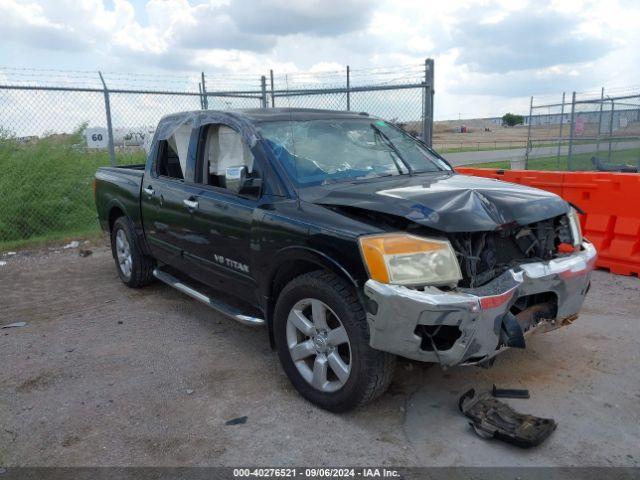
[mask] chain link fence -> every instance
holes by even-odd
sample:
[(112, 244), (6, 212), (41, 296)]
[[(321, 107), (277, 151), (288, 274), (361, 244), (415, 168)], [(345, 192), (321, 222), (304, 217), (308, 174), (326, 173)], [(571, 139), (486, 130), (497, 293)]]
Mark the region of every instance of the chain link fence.
[(535, 103), (532, 96), (529, 115), (525, 119), (527, 130), (527, 146), (524, 161), (526, 169), (552, 170), (628, 171), (633, 172), (640, 172), (640, 92), (636, 89), (622, 89), (606, 91), (603, 87), (600, 92), (574, 93), (570, 94), (563, 93), (560, 101)]
[(0, 69), (0, 241), (0, 251), (9, 249), (28, 240), (44, 241), (55, 238), (79, 236), (98, 230), (92, 188), (93, 175), (99, 166), (141, 163), (145, 161), (155, 127), (162, 116), (179, 111), (206, 109), (225, 110), (265, 108), (310, 108), (363, 111), (396, 123), (431, 144), (433, 112), (433, 60), (420, 65), (321, 72), (257, 75), (244, 74), (221, 76), (200, 74), (163, 76), (132, 74), (22, 69)]

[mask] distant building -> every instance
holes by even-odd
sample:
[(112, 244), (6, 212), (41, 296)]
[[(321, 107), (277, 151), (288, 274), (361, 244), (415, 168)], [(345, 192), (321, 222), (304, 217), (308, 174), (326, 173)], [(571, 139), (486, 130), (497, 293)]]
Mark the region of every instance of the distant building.
[[(562, 123), (569, 124), (571, 117), (570, 111), (561, 115), (560, 113), (542, 114), (535, 114), (531, 116), (531, 124), (534, 128), (536, 126), (555, 125)], [(630, 123), (636, 122), (640, 122), (640, 106), (636, 109), (621, 109), (613, 111), (613, 122), (614, 128), (623, 127)], [(576, 119), (581, 118), (584, 123), (593, 123), (597, 124), (600, 120), (600, 110), (593, 110), (591, 111), (575, 112)], [(602, 112), (602, 131), (608, 130), (611, 120), (611, 111), (606, 109), (606, 104)], [(524, 115), (524, 124), (529, 126), (529, 115)], [(570, 109), (570, 104), (564, 107)]]

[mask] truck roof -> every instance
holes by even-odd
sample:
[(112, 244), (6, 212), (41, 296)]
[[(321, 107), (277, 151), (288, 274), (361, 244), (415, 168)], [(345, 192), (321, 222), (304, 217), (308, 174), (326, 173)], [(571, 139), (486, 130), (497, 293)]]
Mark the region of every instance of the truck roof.
[(321, 109), (293, 108), (258, 108), (254, 109), (214, 110), (202, 110), (179, 112), (163, 117), (166, 119), (177, 120), (183, 117), (191, 117), (198, 114), (227, 115), (238, 118), (242, 118), (251, 122), (261, 122), (295, 120), (299, 121), (337, 118), (360, 118), (369, 116), (367, 113), (361, 112)]
[(265, 109), (252, 109), (234, 110), (233, 112), (261, 122), (267, 121), (298, 120), (306, 120), (341, 117), (342, 118), (357, 118), (368, 117), (367, 113), (362, 112), (322, 109), (292, 108), (269, 108)]

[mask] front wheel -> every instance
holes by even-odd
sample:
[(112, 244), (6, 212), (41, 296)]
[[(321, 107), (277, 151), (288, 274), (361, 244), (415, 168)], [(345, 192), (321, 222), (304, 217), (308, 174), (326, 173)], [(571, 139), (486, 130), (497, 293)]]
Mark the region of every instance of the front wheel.
[(283, 368), (294, 386), (302, 396), (322, 408), (336, 412), (348, 411), (375, 398), (384, 392), (391, 380), (395, 363), (395, 356), (372, 349), (369, 345), (369, 333), (365, 313), (352, 287), (339, 277), (327, 271), (315, 271), (298, 277), (290, 282), (283, 290), (277, 301), (274, 318), (274, 331), (277, 350)]

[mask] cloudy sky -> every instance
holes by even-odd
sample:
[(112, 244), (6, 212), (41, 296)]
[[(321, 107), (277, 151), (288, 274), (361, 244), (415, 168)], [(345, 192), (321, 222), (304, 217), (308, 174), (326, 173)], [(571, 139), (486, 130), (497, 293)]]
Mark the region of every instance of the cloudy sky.
[(281, 73), (341, 70), (346, 63), (357, 69), (398, 65), (417, 65), (432, 56), (436, 63), (436, 119), (500, 115), (508, 110), (526, 112), (529, 94), (559, 97), (564, 89), (568, 92), (637, 85), (640, 72), (640, 4), (637, 0), (585, 1), (543, 1), (305, 0), (0, 0), (0, 66), (155, 73), (160, 75), (204, 71), (214, 74), (266, 72), (271, 68)]

